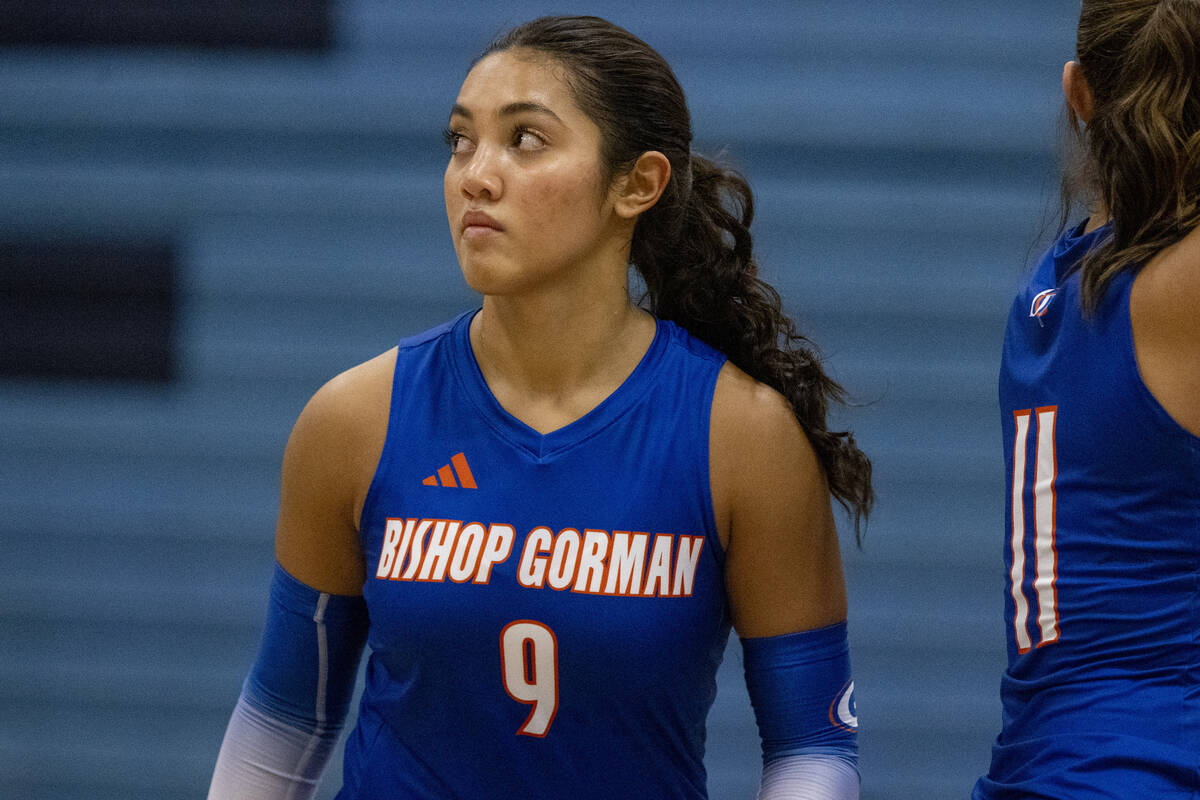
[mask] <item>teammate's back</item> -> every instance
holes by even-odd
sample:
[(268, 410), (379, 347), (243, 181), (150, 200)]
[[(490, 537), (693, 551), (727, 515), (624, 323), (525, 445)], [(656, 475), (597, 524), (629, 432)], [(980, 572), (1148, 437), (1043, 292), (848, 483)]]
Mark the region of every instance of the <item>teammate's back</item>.
[(1171, 418), (1141, 381), (1128, 309), (1134, 274), (1117, 276), (1095, 313), (1086, 317), (1080, 304), (1078, 260), (1111, 230), (1106, 226), (1085, 234), (1078, 228), (1060, 238), (1014, 302), (1006, 333), (1000, 381), (1000, 403), (1007, 479), (1005, 616), (1009, 664), (1002, 680), (1004, 728), (994, 750), (991, 774), (978, 786), (976, 797), (1004, 797), (1009, 790), (1054, 797), (1186, 797), (1200, 785), (1195, 765), (1200, 743), (1200, 692), (1196, 691), (1200, 620), (1200, 441)]

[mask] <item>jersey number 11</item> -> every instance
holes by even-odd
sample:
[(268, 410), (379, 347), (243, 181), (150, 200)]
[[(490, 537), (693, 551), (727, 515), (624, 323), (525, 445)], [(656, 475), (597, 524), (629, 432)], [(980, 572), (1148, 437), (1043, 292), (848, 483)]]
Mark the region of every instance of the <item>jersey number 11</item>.
[[(1055, 486), (1057, 467), (1055, 448), (1055, 428), (1058, 406), (1048, 406), (1014, 411), (1015, 431), (1011, 493), (1011, 510), (1012, 524), (1010, 542), (1012, 564), (1009, 576), (1009, 586), (1015, 609), (1013, 623), (1016, 642), (1020, 653), (1057, 641), (1059, 633), (1056, 587), (1057, 571), (1057, 556), (1055, 548), (1056, 503)], [(1036, 645), (1031, 641), (1028, 627), (1029, 605), (1024, 588), (1026, 568), (1026, 543), (1031, 532), (1033, 537), (1034, 573), (1032, 586), (1038, 609), (1037, 626), (1040, 638)], [(1026, 485), (1032, 478), (1033, 532), (1026, 531)], [(1033, 469), (1027, 469), (1028, 439), (1036, 414), (1036, 442)]]

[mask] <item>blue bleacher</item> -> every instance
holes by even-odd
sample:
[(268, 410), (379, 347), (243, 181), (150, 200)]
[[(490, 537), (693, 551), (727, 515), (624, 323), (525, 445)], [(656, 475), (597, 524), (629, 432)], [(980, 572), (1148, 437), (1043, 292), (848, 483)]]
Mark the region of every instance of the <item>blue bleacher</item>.
[[(1055, 199), (1059, 69), (1072, 52), (1077, 4), (1066, 2), (796, 0), (745, 4), (596, 2), (425, 3), (347, 0), (338, 6), (335, 49), (326, 56), (105, 49), (0, 49), (0, 232), (33, 236), (103, 235), (172, 240), (180, 247), (179, 378), (168, 386), (12, 379), (0, 384), (0, 797), (33, 800), (203, 798), (226, 721), (254, 653), (265, 607), (280, 459), (288, 431), (307, 398), (328, 378), (476, 302), (458, 274), (441, 199), (442, 126), (468, 64), (494, 32), (544, 12), (581, 11), (609, 17), (649, 40), (671, 61), (691, 100), (698, 149), (726, 150), (757, 190), (755, 233), (764, 272), (859, 405), (836, 412), (875, 460), (879, 501), (861, 553), (843, 533), (860, 716), (863, 798), (963, 798), (986, 765), (1000, 719), (1003, 481), (994, 383), (1007, 304)], [(740, 651), (734, 638), (721, 673), (707, 762), (713, 800), (753, 798), (759, 770), (758, 737), (741, 682)], [(320, 797), (332, 798), (341, 766), (332, 764)]]

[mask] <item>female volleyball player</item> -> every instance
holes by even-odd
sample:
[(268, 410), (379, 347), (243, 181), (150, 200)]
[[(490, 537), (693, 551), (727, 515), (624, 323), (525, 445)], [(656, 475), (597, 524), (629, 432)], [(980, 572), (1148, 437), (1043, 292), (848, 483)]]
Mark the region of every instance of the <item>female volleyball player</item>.
[[(744, 641), (746, 677), (763, 737), (762, 798), (857, 798), (856, 725), (845, 626), (845, 596), (830, 495), (861, 515), (870, 505), (869, 463), (847, 434), (826, 430), (826, 402), (840, 394), (781, 311), (776, 293), (756, 277), (749, 232), (752, 195), (741, 178), (690, 152), (691, 129), (682, 91), (667, 64), (642, 41), (601, 19), (577, 17), (534, 20), (495, 42), (469, 72), (449, 116), (445, 201), (453, 240), (466, 281), (484, 297), (481, 307), (337, 377), (314, 396), (296, 424), (285, 454), (275, 576), (265, 639), (223, 741), (209, 798), (309, 797), (343, 719), (364, 638), (371, 649), (365, 694), (347, 746), (341, 798), (704, 798), (704, 727), (731, 621)], [(633, 263), (648, 288), (648, 311), (631, 302), (626, 276)]]
[(1083, 0), (1075, 61), (1065, 66), (1063, 85), (1074, 129), (1082, 124), (1092, 216), (1064, 234), (1048, 252), (1012, 306), (1004, 347), (1000, 394), (1008, 484), (1006, 532), (1008, 667), (1002, 679), (1003, 724), (988, 773), (974, 788), (977, 800), (1009, 798), (1194, 798), (1200, 795), (1200, 479), (1200, 25), (1200, 0)]

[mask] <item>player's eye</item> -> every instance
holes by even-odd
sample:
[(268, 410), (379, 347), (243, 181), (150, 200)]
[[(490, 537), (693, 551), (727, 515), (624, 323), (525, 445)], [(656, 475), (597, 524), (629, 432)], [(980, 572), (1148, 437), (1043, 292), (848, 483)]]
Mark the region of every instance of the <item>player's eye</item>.
[(513, 137), (513, 144), (518, 150), (531, 151), (542, 149), (546, 146), (545, 140), (538, 134), (527, 128), (519, 127), (514, 130)]
[(470, 147), (470, 142), (461, 132), (455, 131), (448, 128), (443, 131), (442, 136), (449, 150), (452, 155), (468, 151)]

